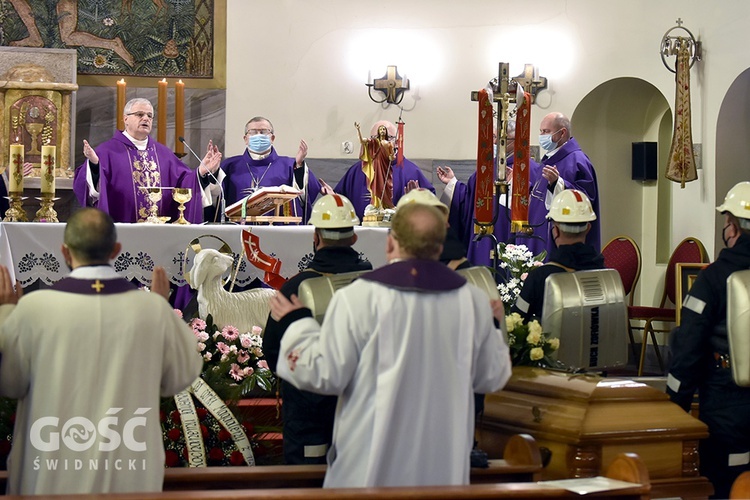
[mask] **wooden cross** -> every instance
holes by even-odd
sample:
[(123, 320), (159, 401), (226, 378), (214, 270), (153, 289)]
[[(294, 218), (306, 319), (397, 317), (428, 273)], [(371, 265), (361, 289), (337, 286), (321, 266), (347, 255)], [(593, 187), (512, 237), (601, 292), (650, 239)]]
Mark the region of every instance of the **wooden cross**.
[(97, 279), (94, 284), (91, 285), (91, 288), (95, 289), (97, 293), (100, 293), (101, 291), (105, 286), (104, 284), (100, 282), (101, 281)]

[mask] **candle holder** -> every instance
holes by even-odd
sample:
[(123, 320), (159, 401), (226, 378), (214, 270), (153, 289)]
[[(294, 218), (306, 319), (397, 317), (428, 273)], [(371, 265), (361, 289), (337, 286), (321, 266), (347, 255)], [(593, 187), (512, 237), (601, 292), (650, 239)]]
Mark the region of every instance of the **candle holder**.
[(10, 203), (10, 207), (6, 212), (3, 221), (6, 222), (29, 222), (25, 211), (23, 208), (23, 199), (22, 192), (16, 192), (10, 191), (8, 198)]
[(48, 222), (55, 223), (59, 222), (56, 212), (53, 207), (55, 201), (60, 198), (55, 198), (53, 193), (43, 193), (36, 199), (40, 200), (41, 207), (35, 214), (34, 222)]

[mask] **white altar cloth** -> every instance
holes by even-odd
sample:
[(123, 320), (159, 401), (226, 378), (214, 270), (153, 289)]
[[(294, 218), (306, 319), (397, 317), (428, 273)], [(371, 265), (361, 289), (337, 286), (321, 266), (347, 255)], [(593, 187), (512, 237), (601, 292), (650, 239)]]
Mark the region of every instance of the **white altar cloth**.
[[(313, 227), (309, 225), (295, 226), (187, 225), (116, 224), (118, 236), (123, 248), (113, 263), (116, 272), (130, 280), (136, 280), (145, 285), (149, 285), (154, 266), (164, 266), (171, 282), (184, 286), (183, 263), (189, 243), (195, 238), (212, 235), (220, 238), (228, 244), (236, 255), (242, 253), (241, 235), (244, 228), (259, 236), (261, 251), (282, 261), (280, 274), (287, 279), (303, 270), (313, 255), (312, 239)], [(49, 285), (64, 277), (68, 272), (60, 250), (65, 223), (12, 223), (2, 222), (0, 226), (0, 263), (7, 266), (24, 287), (40, 280)], [(353, 247), (377, 268), (385, 264), (385, 243), (387, 228), (357, 227), (358, 242)], [(244, 286), (256, 278), (263, 279), (265, 273), (252, 265), (241, 255), (241, 262), (235, 286)], [(200, 238), (202, 248), (219, 248), (221, 243), (214, 238)], [(194, 255), (191, 249), (187, 254), (186, 270), (191, 268)]]

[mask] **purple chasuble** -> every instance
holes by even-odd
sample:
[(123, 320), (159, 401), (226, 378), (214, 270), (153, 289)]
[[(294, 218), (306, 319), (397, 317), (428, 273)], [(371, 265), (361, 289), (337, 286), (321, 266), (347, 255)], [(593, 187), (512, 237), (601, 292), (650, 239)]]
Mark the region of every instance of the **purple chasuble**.
[(94, 295), (108, 295), (122, 293), (138, 289), (137, 287), (128, 281), (122, 278), (108, 279), (82, 279), (66, 277), (53, 284), (51, 288), (53, 290), (71, 293)]
[[(148, 136), (147, 149), (141, 152), (121, 131), (116, 131), (114, 137), (95, 148), (100, 162), (99, 192), (101, 197), (93, 205), (109, 214), (115, 222), (129, 223), (142, 222), (148, 218), (151, 204), (146, 192), (139, 187), (174, 187), (191, 188), (193, 198), (185, 204), (184, 217), (192, 223), (202, 223), (202, 208), (200, 186), (196, 173), (179, 160), (170, 149)], [(85, 163), (77, 168), (74, 180), (74, 190), (81, 206), (92, 206), (89, 200), (89, 189), (86, 179), (87, 171)], [(172, 190), (163, 190), (161, 199), (158, 203), (158, 216), (170, 216), (170, 221), (176, 220), (179, 216), (178, 203), (172, 200)]]
[[(348, 198), (352, 203), (358, 217), (362, 219), (366, 206), (371, 203), (371, 195), (367, 187), (367, 178), (362, 170), (362, 162), (360, 161), (350, 167), (335, 187), (334, 191)], [(397, 167), (395, 158), (391, 165), (393, 177), (393, 204), (396, 205), (405, 192), (406, 185), (411, 180), (417, 181), (420, 187), (428, 189), (435, 194), (435, 188), (422, 172), (417, 165), (405, 158), (402, 165)]]
[(466, 284), (466, 279), (440, 262), (436, 261), (419, 259), (409, 259), (384, 266), (373, 271), (362, 275), (360, 279), (377, 282), (390, 287), (406, 290), (425, 292), (443, 292), (457, 289)]
[[(234, 156), (222, 161), (221, 168), (225, 172), (224, 186), (227, 207), (250, 194), (251, 189), (263, 187), (273, 187), (283, 185), (294, 186), (294, 169), (296, 162), (295, 158), (277, 155), (276, 149), (272, 147), (270, 155), (262, 160), (253, 160), (246, 147), (242, 155)], [(308, 184), (303, 188), (307, 190), (306, 206), (304, 206), (300, 197), (295, 200), (292, 214), (303, 218), (302, 223), (306, 224), (312, 210), (312, 204), (319, 194), (320, 186), (316, 177), (308, 167)]]
[[(591, 245), (599, 253), (601, 249), (600, 216), (598, 193), (598, 185), (595, 170), (589, 158), (581, 149), (575, 138), (571, 138), (552, 156), (542, 160), (541, 165), (556, 166), (560, 176), (564, 181), (566, 189), (576, 189), (585, 193), (590, 200), (597, 219), (591, 222), (591, 228), (586, 238), (586, 243)], [(550, 236), (547, 242), (548, 255), (557, 247)], [(538, 190), (545, 192), (547, 185), (547, 181), (543, 179)]]
[[(478, 241), (474, 241), (474, 204), (476, 188), (476, 172), (469, 177), (468, 183), (457, 182), (454, 188), (449, 215), (449, 224), (455, 230), (462, 242), (467, 248), (467, 259), (474, 265), (493, 266), (493, 262), (489, 255), (494, 243), (491, 237), (484, 237)], [(536, 255), (545, 249), (546, 233), (546, 209), (543, 201), (530, 196), (529, 215), (529, 223), (533, 225), (543, 224), (536, 229), (534, 233), (544, 239), (530, 238), (518, 235), (513, 243), (526, 245)], [(510, 210), (504, 206), (499, 206), (499, 212), (493, 229), (493, 233), (497, 239), (498, 243), (509, 242), (510, 236)], [(536, 180), (541, 177), (541, 166), (530, 160), (529, 185), (527, 189), (529, 193)], [(509, 157), (508, 166), (513, 166), (513, 158)], [(498, 208), (496, 196), (493, 205)]]

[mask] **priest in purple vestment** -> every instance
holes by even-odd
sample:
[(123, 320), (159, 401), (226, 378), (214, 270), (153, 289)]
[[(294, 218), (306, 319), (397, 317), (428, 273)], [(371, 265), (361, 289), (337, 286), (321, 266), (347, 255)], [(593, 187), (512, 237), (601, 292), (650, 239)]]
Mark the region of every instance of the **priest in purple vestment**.
[[(598, 187), (595, 169), (587, 155), (583, 152), (572, 134), (571, 122), (566, 116), (558, 112), (554, 112), (545, 116), (540, 124), (540, 131), (539, 142), (541, 148), (547, 151), (541, 162), (543, 178), (538, 189), (539, 192), (546, 192), (546, 203), (549, 208), (553, 196), (566, 189), (574, 189), (584, 192), (590, 200), (597, 220), (591, 222), (591, 228), (586, 238), (586, 243), (592, 246), (598, 253), (601, 249), (601, 216), (599, 208)], [(552, 238), (548, 238), (547, 245), (548, 255), (556, 248)]]
[[(471, 174), (466, 184), (458, 180), (450, 167), (445, 166), (437, 168), (437, 177), (446, 184), (440, 199), (450, 207), (449, 224), (455, 230), (466, 247), (468, 260), (475, 265), (493, 266), (490, 252), (493, 248), (493, 240), (488, 236), (474, 242), (474, 210), (476, 186), (476, 171)], [(517, 235), (513, 243), (526, 245), (535, 255), (541, 253), (546, 247), (546, 210), (543, 199), (530, 192), (541, 176), (541, 167), (530, 159), (529, 184), (526, 188), (530, 193), (529, 216), (529, 223), (535, 227), (534, 233), (539, 238), (534, 238)], [(500, 209), (493, 229), (493, 233), (498, 243), (510, 241), (510, 214), (507, 205), (514, 188), (511, 183), (508, 196), (502, 196), (498, 206), (496, 194), (493, 205)], [(508, 167), (505, 179), (511, 180), (514, 155), (515, 122), (509, 120), (507, 130), (506, 163)]]
[[(140, 188), (153, 187), (169, 188), (174, 187), (191, 188), (193, 198), (185, 204), (184, 217), (192, 223), (202, 223), (202, 204), (198, 174), (179, 160), (172, 151), (149, 136), (153, 122), (153, 106), (147, 99), (137, 98), (129, 101), (124, 108), (125, 131), (116, 131), (114, 137), (93, 149), (85, 139), (83, 152), (87, 159), (75, 172), (74, 190), (81, 206), (94, 206), (107, 213), (117, 222), (132, 223), (146, 221), (150, 214), (151, 203), (147, 191)], [(165, 189), (158, 204), (158, 215), (175, 220), (179, 217), (178, 203), (172, 200), (172, 191)], [(219, 163), (222, 156), (210, 142), (208, 152), (199, 169)]]
[[(306, 224), (312, 210), (312, 206), (320, 191), (320, 186), (316, 177), (308, 168), (305, 161), (308, 151), (308, 146), (302, 139), (295, 158), (279, 155), (273, 146), (275, 138), (273, 125), (267, 118), (256, 116), (249, 120), (245, 126), (244, 140), (246, 145), (245, 151), (240, 155), (228, 158), (212, 171), (216, 174), (201, 179), (202, 185), (221, 183), (226, 197), (226, 207), (240, 200), (258, 189), (264, 187), (290, 186), (301, 190), (302, 194), (289, 206), (287, 215), (302, 217), (302, 223)], [(217, 199), (220, 194), (216, 193)]]
[[(363, 169), (362, 161), (359, 161), (350, 167), (334, 188), (321, 181), (324, 193), (329, 194), (336, 193), (345, 196), (352, 202), (358, 217), (363, 218), (366, 206), (372, 203), (372, 197), (368, 187), (370, 183)], [(422, 172), (417, 165), (405, 158), (399, 166), (395, 149), (391, 163), (392, 187), (392, 198), (390, 205), (396, 206), (400, 197), (417, 187), (426, 188), (435, 194), (435, 188)], [(385, 125), (388, 135), (388, 139), (394, 143), (394, 148), (397, 135), (397, 128), (392, 122), (382, 120), (375, 123), (371, 129), (371, 138), (377, 138), (379, 126)], [(378, 197), (382, 195), (375, 193)]]

